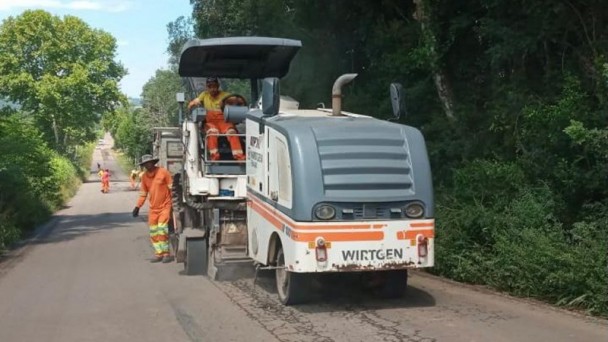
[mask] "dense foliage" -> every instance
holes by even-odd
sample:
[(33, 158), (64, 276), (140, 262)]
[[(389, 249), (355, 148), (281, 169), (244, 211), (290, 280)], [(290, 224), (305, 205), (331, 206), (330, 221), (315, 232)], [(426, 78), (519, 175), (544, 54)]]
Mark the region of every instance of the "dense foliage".
[(111, 110), (124, 99), (118, 88), (118, 83), (126, 71), (122, 66), (114, 61), (116, 42), (112, 36), (102, 31), (93, 29), (76, 17), (66, 16), (62, 18), (38, 10), (25, 12), (19, 16), (6, 18), (0, 26), (0, 100), (0, 156), (0, 251), (19, 238), (28, 230), (47, 219), (52, 212), (60, 209), (76, 190), (82, 178), (88, 177), (99, 119), (104, 112)]
[(21, 236), (24, 230), (45, 221), (51, 213), (61, 208), (64, 203), (72, 196), (80, 184), (80, 180), (84, 172), (88, 172), (91, 161), (92, 149), (94, 145), (90, 144), (84, 147), (79, 147), (73, 159), (69, 159), (61, 155), (47, 146), (39, 130), (27, 119), (15, 115), (0, 117), (0, 182), (0, 251)]
[(102, 120), (103, 127), (112, 134), (115, 139), (115, 146), (123, 151), (134, 164), (144, 154), (151, 153), (152, 143), (152, 128), (157, 127), (170, 127), (177, 126), (178, 121), (179, 106), (176, 100), (176, 93), (183, 91), (181, 80), (174, 70), (157, 70), (155, 75), (142, 88), (142, 107), (126, 106), (105, 115)]
[(152, 140), (152, 135), (151, 126), (144, 121), (145, 116), (142, 108), (124, 107), (110, 114), (104, 116), (102, 123), (103, 127), (114, 136), (114, 147), (121, 150), (126, 154), (130, 161), (134, 163), (143, 155), (151, 152)]
[(95, 139), (95, 125), (102, 113), (112, 110), (123, 98), (118, 89), (118, 82), (126, 73), (123, 67), (114, 61), (117, 40), (107, 33), (93, 29), (76, 17), (66, 16), (63, 19), (41, 10), (27, 11), (15, 18), (10, 17), (3, 22), (0, 28), (0, 44), (3, 48), (0, 57), (0, 94), (20, 104), (22, 109), (31, 113), (48, 143), (57, 150), (67, 149)]
[(530, 296), (600, 314), (608, 315), (608, 224), (608, 148), (607, 109), (608, 71), (608, 13), (602, 0), (587, 1), (423, 0), (331, 0), (231, 0), (217, 1), (193, 0), (194, 33), (201, 38), (241, 35), (276, 36), (303, 40), (303, 47), (283, 84), (283, 92), (300, 100), (304, 108), (330, 100), (331, 85), (338, 75), (352, 71), (360, 74), (353, 85), (346, 88), (345, 110), (385, 117), (389, 115), (388, 84), (394, 80), (405, 84), (409, 115), (401, 122), (419, 127), (425, 135), (432, 163), (437, 205), (437, 273), (463, 281), (490, 285), (519, 295)]

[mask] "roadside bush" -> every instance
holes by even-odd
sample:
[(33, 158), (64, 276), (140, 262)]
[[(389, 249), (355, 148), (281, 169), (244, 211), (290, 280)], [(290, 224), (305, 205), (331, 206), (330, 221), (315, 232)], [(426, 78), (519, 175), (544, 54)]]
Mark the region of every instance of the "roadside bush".
[[(54, 210), (58, 209), (74, 194), (80, 183), (77, 169), (69, 159), (48, 148), (39, 131), (26, 119), (16, 115), (0, 118), (0, 180), (0, 250), (4, 249), (12, 243), (23, 236), (23, 233), (48, 219)], [(86, 157), (87, 149), (83, 148), (78, 159), (82, 164), (88, 159), (90, 169), (90, 157)]]
[[(16, 227), (12, 220), (13, 218), (12, 214), (8, 212), (0, 212), (0, 220), (3, 220), (0, 223), (0, 252), (6, 248), (8, 244), (12, 242), (17, 240), (20, 234), (20, 231), (18, 227)], [(2, 203), (0, 203), (0, 206), (2, 206)]]
[(15, 166), (8, 168), (0, 168), (0, 250), (5, 248), (20, 238), (24, 230), (42, 222), (51, 214), (50, 210), (38, 196), (36, 196), (21, 168)]
[[(20, 230), (17, 224), (17, 218), (13, 206), (9, 205), (11, 204), (10, 194), (4, 191), (3, 186), (0, 193), (0, 252), (4, 249), (11, 243), (19, 238), (20, 234)], [(0, 186), (4, 184), (5, 180), (4, 177), (6, 173), (0, 170)]]
[(97, 143), (92, 142), (75, 148), (75, 155), (73, 163), (76, 167), (76, 169), (80, 177), (83, 181), (88, 179), (91, 171), (91, 167), (93, 160), (93, 152)]
[(510, 230), (508, 234), (504, 230), (499, 234), (491, 263), (493, 271), (488, 279), (488, 284), (517, 295), (539, 298), (561, 305), (583, 309), (595, 314), (607, 313), (608, 309), (606, 294), (608, 293), (608, 276), (606, 272), (607, 260), (606, 253), (608, 246), (601, 224), (605, 222), (577, 222), (571, 232), (573, 238), (566, 237), (557, 224), (546, 224), (542, 226), (529, 225)]
[(608, 206), (602, 203), (587, 205), (581, 215), (585, 220), (573, 224), (571, 228), (566, 229), (557, 217), (563, 205), (547, 185), (535, 186), (526, 180), (521, 169), (514, 163), (479, 160), (466, 164), (463, 168), (455, 170), (452, 185), (438, 190), (437, 216), (436, 273), (457, 280), (477, 284), (483, 284), (521, 296), (539, 298), (559, 305), (583, 309), (595, 314), (607, 314), (608, 275), (607, 271), (608, 231)]
[(44, 196), (45, 201), (50, 210), (54, 211), (58, 209), (72, 197), (80, 184), (80, 179), (76, 167), (66, 158), (58, 155), (54, 155), (50, 162), (51, 174), (45, 180), (47, 187)]

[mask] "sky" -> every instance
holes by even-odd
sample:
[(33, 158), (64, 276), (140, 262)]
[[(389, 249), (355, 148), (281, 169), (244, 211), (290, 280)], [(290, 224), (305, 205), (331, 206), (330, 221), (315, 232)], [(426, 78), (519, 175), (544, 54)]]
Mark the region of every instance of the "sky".
[(0, 22), (11, 16), (18, 16), (24, 11), (30, 9), (41, 9), (58, 16), (70, 15), (78, 17), (88, 24), (91, 28), (100, 29), (109, 33), (116, 38), (118, 46), (116, 60), (121, 62), (128, 70), (128, 74), (121, 81), (121, 90), (129, 97), (139, 98), (144, 84), (153, 77), (157, 69), (166, 69), (169, 56), (166, 52), (169, 40), (166, 25), (181, 16), (190, 17), (193, 10), (189, 0), (0, 0)]

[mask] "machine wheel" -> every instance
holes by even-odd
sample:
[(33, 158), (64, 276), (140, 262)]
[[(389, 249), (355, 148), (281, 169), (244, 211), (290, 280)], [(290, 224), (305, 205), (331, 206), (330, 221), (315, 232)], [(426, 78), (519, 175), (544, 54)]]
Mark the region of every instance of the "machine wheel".
[(390, 271), (385, 271), (386, 278), (383, 284), (380, 289), (380, 293), (383, 298), (400, 298), (404, 296), (407, 288), (408, 278), (408, 270), (392, 270)]
[(285, 269), (285, 260), (282, 247), (279, 247), (277, 255), (276, 283), (279, 300), (285, 305), (292, 305), (302, 303), (307, 300), (308, 290), (308, 284), (309, 280), (306, 274), (290, 272)]
[(206, 275), (208, 267), (208, 255), (207, 240), (206, 238), (202, 239), (186, 239), (186, 256), (184, 262), (185, 273), (188, 275)]

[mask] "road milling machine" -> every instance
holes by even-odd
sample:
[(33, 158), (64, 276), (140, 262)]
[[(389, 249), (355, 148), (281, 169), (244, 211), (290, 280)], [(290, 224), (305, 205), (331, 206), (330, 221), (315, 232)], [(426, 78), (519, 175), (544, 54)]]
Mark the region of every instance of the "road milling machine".
[[(307, 301), (311, 292), (311, 277), (322, 274), (356, 273), (374, 278), (380, 292), (387, 297), (402, 296), (407, 286), (407, 269), (431, 267), (434, 263), (434, 208), (430, 166), (424, 139), (420, 131), (413, 127), (341, 110), (342, 87), (355, 78), (356, 74), (341, 75), (332, 88), (332, 108), (301, 109), (293, 99), (280, 95), (280, 79), (288, 73), (292, 60), (302, 46), (299, 40), (258, 37), (231, 37), (188, 41), (184, 46), (179, 64), (179, 73), (191, 90), (190, 99), (203, 91), (205, 77), (219, 77), (225, 91), (235, 94), (234, 89), (246, 89), (249, 94), (236, 94), (245, 100), (238, 106), (225, 103), (222, 108), (225, 119), (236, 125), (238, 137), (246, 154), (246, 160), (234, 160), (226, 141), (230, 134), (207, 134), (202, 129), (207, 113), (200, 107), (185, 115), (181, 131), (183, 146), (183, 169), (175, 175), (173, 191), (178, 239), (174, 247), (178, 262), (184, 262), (186, 274), (205, 274), (216, 280), (229, 266), (245, 263), (276, 272), (276, 282), (279, 299), (285, 306)], [(389, 88), (393, 112), (396, 118), (406, 113), (400, 84), (391, 84)], [(219, 139), (220, 160), (212, 160), (206, 147), (213, 135)]]

